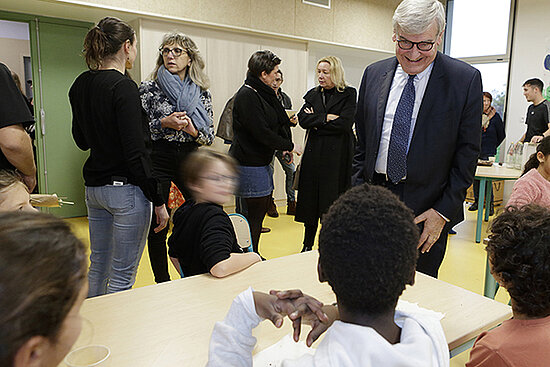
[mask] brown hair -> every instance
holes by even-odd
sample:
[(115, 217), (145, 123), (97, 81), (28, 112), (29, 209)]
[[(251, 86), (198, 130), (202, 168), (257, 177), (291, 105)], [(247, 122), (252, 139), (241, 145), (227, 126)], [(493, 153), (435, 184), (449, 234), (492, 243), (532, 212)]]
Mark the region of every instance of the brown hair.
[(272, 52), (268, 50), (261, 50), (253, 53), (250, 58), (248, 62), (248, 72), (252, 75), (259, 78), (264, 71), (268, 74), (272, 72), (275, 67), (281, 63), (281, 59), (276, 55)]
[(25, 184), (23, 182), (17, 173), (13, 170), (0, 170), (0, 193), (6, 189), (17, 183)]
[(83, 51), (86, 62), (88, 66), (91, 70), (97, 70), (106, 59), (116, 54), (128, 39), (132, 45), (135, 41), (135, 31), (128, 24), (117, 18), (111, 17), (105, 17), (87, 33), (84, 42), (84, 47)]
[(21, 92), (23, 95), (24, 93), (22, 87), (22, 85), (19, 77), (18, 74), (13, 71), (11, 71), (11, 75), (16, 85)]
[(86, 252), (83, 244), (72, 233), (68, 224), (48, 214), (16, 212), (0, 213), (0, 311), (0, 366), (11, 366), (15, 355), (21, 346), (34, 336), (43, 336), (55, 343), (64, 321), (75, 302), (86, 278)]
[[(160, 50), (167, 45), (175, 44), (184, 48), (191, 61), (187, 71), (191, 80), (203, 90), (209, 89), (210, 83), (209, 79), (205, 72), (205, 62), (195, 42), (187, 35), (175, 32), (171, 33), (165, 34), (159, 49)], [(155, 68), (152, 74), (152, 79), (157, 79), (157, 75), (159, 67), (164, 64), (163, 56), (159, 53)]]
[(492, 93), (487, 92), (483, 92), (483, 97), (484, 97), (488, 98), (492, 103), (493, 98), (491, 94)]
[(550, 154), (550, 136), (548, 136), (543, 138), (537, 146), (536, 152), (532, 154), (526, 163), (525, 162), (523, 173), (522, 171), (522, 176), (534, 168), (538, 168), (541, 163), (537, 157), (537, 153), (540, 152), (547, 158)]
[(202, 149), (190, 154), (184, 162), (182, 166), (182, 173), (184, 180), (184, 184), (188, 190), (190, 184), (193, 184), (197, 182), (205, 170), (210, 167), (213, 162), (220, 161), (224, 163), (229, 169), (235, 173), (238, 173), (237, 162), (232, 156), (211, 150)]

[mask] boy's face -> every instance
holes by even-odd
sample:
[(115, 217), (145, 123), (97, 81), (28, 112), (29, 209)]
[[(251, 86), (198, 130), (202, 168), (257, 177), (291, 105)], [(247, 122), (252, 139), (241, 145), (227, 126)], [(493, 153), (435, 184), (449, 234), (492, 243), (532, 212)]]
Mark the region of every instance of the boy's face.
[(238, 181), (238, 178), (234, 172), (228, 168), (224, 162), (220, 161), (213, 162), (204, 170), (197, 183), (190, 185), (190, 188), (197, 203), (208, 202), (222, 205), (228, 201), (233, 194)]
[(37, 210), (30, 203), (30, 196), (24, 184), (20, 183), (16, 183), (3, 190), (0, 194), (0, 211), (19, 211), (36, 212)]

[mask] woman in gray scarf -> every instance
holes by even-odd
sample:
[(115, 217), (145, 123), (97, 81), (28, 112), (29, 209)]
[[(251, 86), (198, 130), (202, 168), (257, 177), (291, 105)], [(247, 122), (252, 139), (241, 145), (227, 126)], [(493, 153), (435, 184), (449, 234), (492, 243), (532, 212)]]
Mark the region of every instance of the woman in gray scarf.
[[(153, 150), (151, 156), (153, 164), (153, 176), (159, 181), (162, 195), (167, 202), (172, 181), (187, 199), (188, 193), (183, 184), (183, 179), (180, 175), (180, 166), (189, 153), (194, 151), (201, 145), (211, 145), (214, 138), (213, 115), (208, 78), (204, 71), (205, 63), (194, 41), (184, 34), (178, 33), (165, 34), (159, 49), (159, 54), (155, 68), (152, 74), (152, 80), (144, 81), (140, 87), (142, 105), (148, 115), (151, 137), (153, 141)], [(167, 228), (157, 233), (150, 229), (148, 239), (148, 251), (153, 272), (157, 283), (169, 280), (166, 244)], [(157, 218), (153, 217), (152, 226)]]

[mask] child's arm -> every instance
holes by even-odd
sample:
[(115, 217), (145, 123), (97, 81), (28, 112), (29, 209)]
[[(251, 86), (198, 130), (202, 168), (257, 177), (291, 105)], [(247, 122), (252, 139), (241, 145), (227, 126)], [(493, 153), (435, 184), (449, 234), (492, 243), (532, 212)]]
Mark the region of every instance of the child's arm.
[(261, 260), (260, 256), (256, 253), (252, 252), (246, 253), (231, 253), (229, 258), (221, 261), (214, 265), (210, 270), (210, 274), (217, 278), (221, 278), (245, 269), (257, 262), (260, 262)]
[[(278, 328), (282, 326), (284, 316), (292, 314), (298, 311), (306, 305), (313, 308), (311, 312), (321, 314), (322, 303), (310, 298), (306, 300), (298, 307), (291, 299), (279, 299), (275, 296), (260, 292), (255, 292), (250, 288), (237, 296), (233, 302), (224, 320), (215, 324), (210, 342), (208, 367), (223, 366), (237, 367), (242, 366), (252, 366), (252, 352), (257, 341), (252, 335), (252, 330), (264, 319), (268, 319)], [(304, 309), (300, 313), (305, 313)]]

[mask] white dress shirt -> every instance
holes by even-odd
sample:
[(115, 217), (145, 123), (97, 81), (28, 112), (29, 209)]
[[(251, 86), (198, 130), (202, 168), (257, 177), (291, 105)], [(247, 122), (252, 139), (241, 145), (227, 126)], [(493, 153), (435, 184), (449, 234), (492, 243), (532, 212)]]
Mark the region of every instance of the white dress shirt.
[[(403, 71), (402, 66), (398, 64), (391, 86), (385, 112), (378, 154), (375, 167), (375, 172), (382, 174), (387, 174), (387, 161), (391, 132), (395, 113), (402, 93), (408, 80), (409, 75)], [(420, 106), (433, 68), (433, 61), (425, 70), (415, 76), (414, 80), (415, 94), (415, 101), (412, 114), (411, 126), (408, 143), (408, 147), (411, 141)]]

